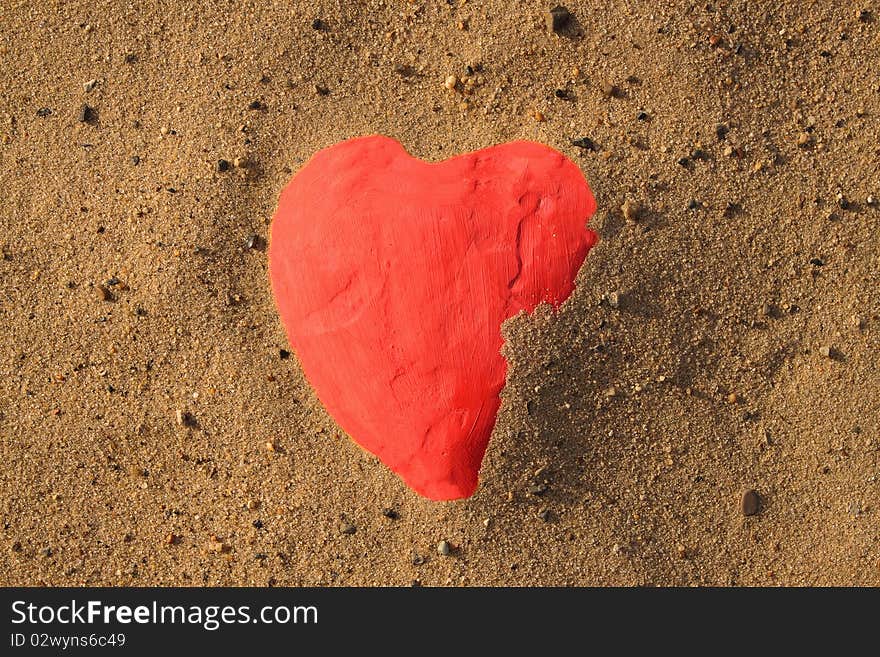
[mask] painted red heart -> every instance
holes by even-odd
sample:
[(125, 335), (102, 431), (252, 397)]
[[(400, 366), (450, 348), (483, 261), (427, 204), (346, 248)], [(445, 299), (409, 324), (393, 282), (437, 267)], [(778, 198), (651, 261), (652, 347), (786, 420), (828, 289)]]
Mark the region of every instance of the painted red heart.
[(380, 135), (345, 141), (316, 153), (283, 190), (272, 224), (269, 257), (271, 283), (282, 322), (305, 373), (328, 412), (359, 445), (376, 455), (419, 494), (438, 501), (466, 497), (476, 490), (479, 470), (495, 421), (506, 373), (500, 330), (502, 322), (521, 311), (531, 312), (542, 301), (558, 307), (572, 292), (576, 273), (597, 237), (585, 225), (597, 206), (579, 168), (557, 151), (533, 142), (510, 142), (433, 164), (411, 157), (398, 142)]

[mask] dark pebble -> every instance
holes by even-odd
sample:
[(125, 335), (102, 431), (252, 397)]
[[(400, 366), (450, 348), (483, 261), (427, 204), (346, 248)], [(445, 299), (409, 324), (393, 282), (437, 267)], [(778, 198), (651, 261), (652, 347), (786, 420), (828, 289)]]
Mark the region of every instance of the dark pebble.
[(700, 205), (695, 199), (691, 199), (688, 203), (687, 208), (690, 210), (694, 210), (699, 209)]
[(593, 140), (587, 137), (581, 137), (576, 139), (571, 140), (571, 144), (576, 147), (591, 151), (596, 151), (597, 147)]
[(648, 121), (650, 117), (649, 116), (646, 112), (642, 111), (639, 111), (636, 116), (637, 120), (642, 121)]
[(417, 552), (413, 551), (411, 561), (414, 566), (419, 566), (425, 564), (425, 557), (421, 556)]
[(140, 161), (140, 157), (136, 155), (131, 158), (131, 160), (132, 164), (136, 166), (139, 165)]
[(326, 96), (330, 94), (329, 88), (323, 85), (315, 84), (314, 87), (315, 93), (321, 96)]
[(77, 117), (78, 121), (85, 123), (91, 123), (95, 122), (97, 117), (96, 110), (88, 105), (84, 103), (79, 110)]
[(391, 508), (384, 508), (382, 511), (382, 515), (388, 519), (395, 520), (399, 518), (399, 515), (397, 511)]
[(262, 102), (258, 100), (253, 100), (255, 101), (250, 102), (248, 106), (248, 110), (263, 110), (267, 108)]
[(280, 359), (284, 360), (289, 359), (290, 355), (289, 351), (285, 349), (280, 349), (279, 351), (279, 355)]
[(37, 110), (36, 115), (39, 117), (44, 118), (52, 114), (52, 110), (49, 108), (44, 107)]
[(708, 152), (702, 149), (696, 149), (691, 153), (691, 158), (695, 160), (709, 160), (710, 156)]
[(567, 90), (563, 89), (556, 89), (554, 92), (555, 97), (559, 99), (566, 100), (571, 100), (570, 94)]
[(547, 522), (551, 519), (551, 513), (548, 509), (544, 509), (540, 511), (539, 510), (538, 516), (542, 521)]
[(690, 162), (689, 158), (684, 157), (677, 159), (677, 163), (681, 166), (687, 168)]
[(326, 29), (326, 25), (321, 19), (317, 18), (312, 21), (311, 25), (312, 29), (317, 30), (322, 30)]
[(248, 249), (255, 250), (262, 250), (264, 242), (260, 236), (255, 234), (250, 236), (247, 240), (246, 245)]
[(225, 172), (230, 170), (231, 166), (230, 162), (224, 159), (219, 159), (217, 163), (217, 168), (218, 172)]
[(107, 302), (113, 301), (114, 297), (110, 289), (103, 285), (98, 285), (97, 288), (98, 295), (100, 300)]
[(820, 258), (816, 257), (812, 258), (811, 258), (809, 262), (813, 265), (819, 267), (824, 266), (825, 262)]
[(760, 510), (761, 500), (757, 491), (751, 489), (744, 492), (742, 497), (741, 506), (742, 512), (744, 516), (752, 516), (757, 514)]
[(259, 519), (253, 521), (252, 525), (257, 529), (262, 529), (263, 527), (263, 522)]
[(557, 34), (563, 31), (569, 24), (573, 17), (570, 11), (565, 6), (555, 6), (546, 13), (546, 21), (548, 30)]
[(729, 132), (729, 128), (724, 124), (717, 124), (715, 131), (717, 139), (720, 141), (724, 140)]

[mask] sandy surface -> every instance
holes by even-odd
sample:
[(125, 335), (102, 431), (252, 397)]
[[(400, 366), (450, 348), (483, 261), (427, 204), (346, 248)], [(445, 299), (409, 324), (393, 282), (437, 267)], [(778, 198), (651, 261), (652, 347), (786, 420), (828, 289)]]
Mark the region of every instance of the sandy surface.
[[(880, 210), (866, 201), (880, 196), (880, 19), (876, 3), (779, 1), (765, 12), (754, 3), (668, 3), (569, 2), (585, 34), (575, 39), (548, 34), (540, 2), (141, 2), (0, 2), (0, 533), (1, 584), (238, 585), (462, 584), (719, 585), (880, 584)], [(247, 248), (250, 235), (265, 237), (280, 188), (316, 149), (370, 132), (396, 137), (416, 156), (435, 159), (522, 137), (561, 149), (583, 168), (600, 205), (593, 225), (602, 237), (580, 273), (578, 289), (560, 313), (517, 318), (504, 327), (512, 370), (476, 496), (463, 502), (434, 503), (421, 499), (339, 432), (315, 400), (286, 344), (268, 287), (265, 250)], [(741, 496), (751, 488), (761, 497), (758, 514), (744, 517)], [(594, 152), (570, 144), (583, 136), (595, 142)], [(448, 557), (436, 553), (441, 539), (453, 545)], [(456, 92), (442, 86), (450, 74), (459, 78)], [(240, 163), (220, 173), (218, 160)]]

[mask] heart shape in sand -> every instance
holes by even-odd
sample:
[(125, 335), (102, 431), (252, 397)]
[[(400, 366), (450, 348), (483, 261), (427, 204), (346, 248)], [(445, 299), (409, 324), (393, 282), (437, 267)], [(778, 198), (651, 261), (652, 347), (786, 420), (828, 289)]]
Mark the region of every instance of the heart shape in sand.
[(419, 494), (438, 501), (466, 497), (475, 492), (481, 463), (495, 420), (506, 373), (500, 329), (502, 321), (545, 302), (558, 307), (573, 290), (575, 277), (596, 236), (585, 225), (597, 205), (579, 168), (556, 150), (533, 142), (510, 142), (433, 164), (411, 157), (398, 142), (380, 135), (345, 141), (316, 153), (283, 190), (271, 227), (269, 265), (272, 288), (283, 325), (307, 377), (327, 411), (357, 443), (377, 456)]

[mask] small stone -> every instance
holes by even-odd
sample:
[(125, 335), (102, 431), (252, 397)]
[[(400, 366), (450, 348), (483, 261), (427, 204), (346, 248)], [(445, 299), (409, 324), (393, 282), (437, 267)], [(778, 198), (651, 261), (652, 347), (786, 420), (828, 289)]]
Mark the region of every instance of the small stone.
[(263, 110), (267, 108), (260, 100), (254, 100), (249, 103), (248, 108), (250, 110)]
[(98, 79), (92, 79), (83, 84), (83, 88), (86, 93), (88, 93), (92, 91), (98, 83)]
[(751, 516), (755, 515), (760, 511), (761, 499), (757, 491), (750, 488), (743, 493), (741, 503), (741, 509), (744, 516)]
[(544, 114), (540, 111), (536, 109), (532, 111), (532, 116), (536, 122), (542, 122), (546, 121), (546, 118)]
[(247, 159), (244, 157), (236, 157), (233, 161), (233, 165), (237, 168), (243, 168), (247, 167), (248, 163)]
[(540, 519), (545, 522), (549, 522), (551, 518), (551, 513), (549, 509), (540, 509), (537, 515)]
[(533, 495), (537, 496), (541, 496), (545, 494), (548, 490), (548, 486), (543, 483), (538, 484), (533, 484), (528, 487), (528, 492)]
[(613, 291), (607, 294), (606, 298), (610, 307), (616, 309), (620, 307), (621, 294), (617, 291)]
[(638, 212), (638, 206), (634, 202), (627, 198), (621, 207), (621, 211), (625, 220), (629, 223), (636, 223)]
[(617, 96), (617, 87), (613, 84), (607, 81), (603, 81), (601, 85), (601, 90), (603, 95), (607, 98), (611, 98)]
[(263, 523), (260, 519), (257, 519), (252, 522), (252, 526), (257, 529), (259, 530), (263, 528), (264, 524)]
[(822, 357), (827, 358), (832, 358), (834, 355), (834, 348), (828, 345), (824, 345), (819, 347), (819, 352)]
[(77, 117), (79, 122), (86, 123), (93, 123), (96, 119), (96, 113), (95, 109), (84, 103), (79, 110)]
[(682, 157), (677, 160), (678, 164), (683, 167), (687, 168), (690, 163), (690, 159), (686, 157)]
[(413, 551), (411, 557), (411, 561), (412, 565), (417, 566), (423, 565), (425, 563), (426, 559), (415, 551)]
[(164, 136), (165, 135), (167, 135), (170, 131), (168, 127), (166, 126), (161, 126), (160, 129), (160, 134)]
[(140, 161), (140, 157), (136, 155), (131, 157), (131, 161), (134, 166), (135, 166), (139, 165)]
[(357, 530), (356, 526), (347, 521), (343, 520), (340, 526), (340, 533), (344, 535), (351, 535), (355, 534)]
[(252, 499), (248, 499), (246, 503), (246, 505), (247, 509), (251, 510), (255, 510), (259, 508), (260, 504), (258, 500)]
[(798, 146), (804, 146), (808, 145), (811, 139), (811, 135), (806, 132), (802, 132), (798, 135), (797, 142)]
[(273, 441), (267, 441), (264, 445), (265, 449), (270, 452), (273, 453), (277, 451), (277, 447)]
[(866, 204), (871, 207), (874, 207), (878, 205), (878, 201), (874, 196), (870, 195), (869, 194), (866, 198)]
[(725, 124), (717, 124), (715, 130), (716, 136), (719, 141), (721, 141), (725, 139), (729, 131), (729, 127)]
[(690, 210), (695, 210), (699, 208), (700, 204), (695, 199), (691, 199), (688, 203), (687, 208)]
[(225, 172), (230, 170), (231, 166), (230, 162), (224, 159), (219, 159), (217, 162), (217, 172)]
[(164, 543), (168, 545), (172, 545), (175, 544), (176, 540), (176, 536), (172, 533), (168, 533), (165, 537), (164, 539)]
[(647, 113), (643, 111), (639, 111), (636, 116), (637, 120), (640, 121), (648, 121), (650, 117)]
[(95, 287), (98, 293), (99, 299), (105, 302), (113, 302), (114, 298), (113, 294), (109, 288), (102, 284)]
[(445, 78), (443, 85), (446, 89), (451, 91), (454, 90), (457, 84), (457, 79), (455, 75), (450, 75)]
[(41, 108), (36, 111), (36, 115), (41, 118), (44, 118), (52, 114), (52, 110), (50, 108), (44, 107), (42, 108)]
[(728, 145), (723, 150), (723, 155), (727, 157), (728, 157), (732, 156), (734, 152), (734, 148), (732, 146)]
[(398, 512), (392, 508), (389, 507), (382, 510), (382, 515), (386, 518), (393, 520), (398, 520), (399, 516)]
[(617, 391), (616, 387), (612, 386), (606, 389), (605, 389), (604, 393), (605, 397), (610, 398), (616, 397), (617, 393)]
[(313, 30), (320, 31), (326, 29), (326, 24), (319, 18), (317, 18), (312, 21), (311, 26)]
[(738, 404), (740, 400), (740, 398), (737, 393), (730, 393), (727, 397), (727, 399), (728, 403), (733, 404)]
[(558, 34), (564, 31), (571, 21), (573, 17), (570, 11), (565, 6), (555, 6), (545, 14), (545, 18), (548, 31)]
[(571, 142), (572, 145), (579, 148), (591, 151), (596, 151), (597, 147), (595, 143), (590, 138), (586, 137), (579, 137), (581, 138), (572, 139)]
[(771, 317), (775, 314), (775, 307), (770, 303), (765, 302), (762, 306), (761, 312), (762, 316)]
[(255, 234), (248, 237), (246, 244), (247, 249), (252, 250), (262, 250), (263, 245), (263, 241), (261, 237)]
[(438, 543), (437, 548), (437, 552), (442, 556), (448, 556), (451, 551), (451, 545), (445, 540), (443, 540)]
[(213, 552), (220, 553), (224, 553), (230, 551), (231, 547), (224, 542), (215, 535), (211, 535), (208, 541), (206, 546), (208, 551)]
[(175, 412), (176, 423), (180, 426), (184, 426), (186, 422), (186, 413), (182, 410), (178, 408)]

